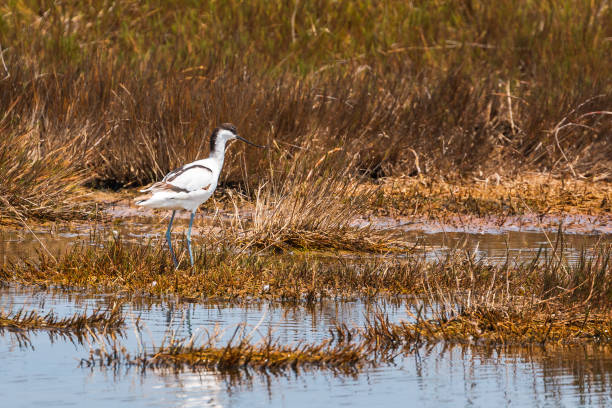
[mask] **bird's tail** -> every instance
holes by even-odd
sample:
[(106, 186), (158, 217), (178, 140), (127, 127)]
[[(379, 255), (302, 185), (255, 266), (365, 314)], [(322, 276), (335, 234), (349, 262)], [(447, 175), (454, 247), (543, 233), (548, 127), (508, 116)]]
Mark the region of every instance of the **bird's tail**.
[(152, 192), (160, 189), (165, 190), (169, 189), (170, 185), (162, 181), (160, 182), (156, 182), (144, 189), (138, 191), (142, 192)]
[[(145, 194), (134, 198), (135, 205), (146, 205), (145, 203), (150, 199), (152, 198), (152, 194)], [(145, 190), (139, 190), (142, 192), (147, 191)]]

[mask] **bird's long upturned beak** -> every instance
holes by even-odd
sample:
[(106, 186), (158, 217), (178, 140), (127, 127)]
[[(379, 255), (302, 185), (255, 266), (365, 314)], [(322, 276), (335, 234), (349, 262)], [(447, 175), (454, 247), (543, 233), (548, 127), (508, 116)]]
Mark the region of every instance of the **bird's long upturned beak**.
[(237, 139), (242, 141), (246, 143), (254, 146), (260, 148), (264, 148), (267, 146), (264, 146), (253, 143), (238, 135), (236, 135), (236, 137)]

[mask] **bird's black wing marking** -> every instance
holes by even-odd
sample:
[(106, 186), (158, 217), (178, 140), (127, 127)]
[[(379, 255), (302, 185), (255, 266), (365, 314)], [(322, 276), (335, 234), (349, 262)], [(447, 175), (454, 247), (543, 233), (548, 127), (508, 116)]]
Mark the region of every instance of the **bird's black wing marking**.
[(207, 170), (212, 174), (214, 172), (209, 168), (208, 167), (201, 165), (198, 164), (187, 167), (184, 166), (178, 169), (172, 171), (166, 175), (162, 181), (166, 182), (170, 182), (172, 181), (182, 174), (191, 169), (196, 168), (201, 168)]
[(178, 172), (182, 171), (184, 167), (184, 166), (173, 170), (166, 174), (162, 180), (162, 182), (168, 181), (167, 180), (168, 178), (173, 176)]
[[(165, 190), (172, 191), (178, 193), (189, 193), (190, 191), (186, 189), (161, 181), (154, 184), (148, 189), (148, 194), (140, 196), (135, 198), (136, 204), (140, 204), (145, 201), (151, 198), (153, 194), (159, 191)], [(172, 199), (175, 197), (170, 197), (168, 198)]]

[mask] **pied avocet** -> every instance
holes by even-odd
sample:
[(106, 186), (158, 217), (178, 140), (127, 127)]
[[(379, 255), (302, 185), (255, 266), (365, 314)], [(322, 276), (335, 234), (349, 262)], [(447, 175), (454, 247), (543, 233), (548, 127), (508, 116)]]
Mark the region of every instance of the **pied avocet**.
[(137, 205), (152, 208), (173, 210), (166, 234), (166, 238), (174, 264), (178, 268), (178, 263), (171, 244), (171, 229), (173, 220), (177, 210), (191, 211), (191, 215), (187, 235), (187, 243), (191, 265), (194, 265), (191, 243), (191, 230), (195, 214), (199, 206), (210, 198), (216, 189), (219, 177), (224, 161), (226, 142), (237, 139), (254, 146), (262, 148), (264, 147), (251, 142), (238, 135), (235, 125), (228, 123), (224, 123), (213, 131), (210, 142), (210, 154), (208, 158), (192, 162), (170, 172), (160, 181), (141, 191), (149, 194), (135, 199)]

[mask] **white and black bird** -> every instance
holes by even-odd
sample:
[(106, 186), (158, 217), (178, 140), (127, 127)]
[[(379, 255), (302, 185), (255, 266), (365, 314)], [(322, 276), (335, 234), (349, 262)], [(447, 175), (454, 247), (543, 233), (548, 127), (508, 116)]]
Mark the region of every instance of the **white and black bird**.
[(137, 205), (152, 208), (173, 210), (166, 234), (167, 241), (174, 264), (178, 267), (178, 262), (174, 253), (171, 242), (171, 229), (173, 220), (177, 210), (191, 211), (191, 215), (187, 235), (187, 243), (191, 264), (194, 265), (191, 243), (191, 230), (195, 214), (199, 206), (210, 198), (216, 189), (224, 161), (226, 142), (237, 139), (249, 144), (261, 148), (265, 147), (251, 142), (238, 135), (236, 127), (228, 122), (213, 130), (210, 142), (210, 154), (208, 158), (192, 162), (170, 172), (160, 181), (141, 191), (149, 193), (145, 196), (136, 197), (135, 201)]

